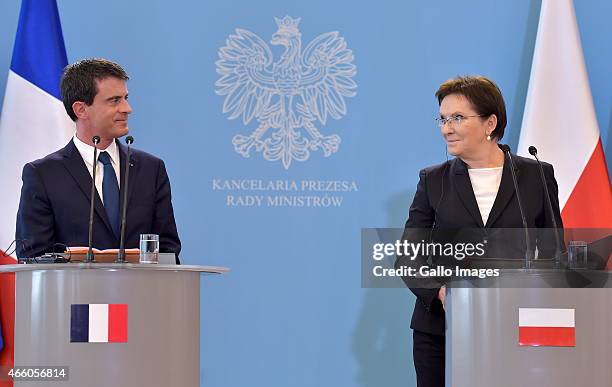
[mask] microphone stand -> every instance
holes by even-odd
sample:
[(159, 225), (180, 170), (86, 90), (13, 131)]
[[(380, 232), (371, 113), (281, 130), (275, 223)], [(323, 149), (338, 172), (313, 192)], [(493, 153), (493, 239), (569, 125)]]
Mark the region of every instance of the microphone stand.
[(519, 191), (513, 159), (508, 145), (502, 145), (502, 149), (509, 157), (511, 173), (514, 187), (522, 222), (525, 235), (526, 250), (525, 255), (525, 269), (532, 269), (532, 262), (534, 255), (534, 253), (531, 248), (531, 242), (526, 220)]
[(542, 164), (537, 155), (537, 150), (533, 145), (528, 148), (529, 153), (534, 156), (538, 164), (540, 172), (541, 179), (544, 189), (546, 197), (546, 201), (552, 221), (554, 231), (555, 241), (554, 266), (555, 269), (559, 269), (561, 265), (561, 247), (560, 239), (558, 233), (558, 227), (553, 210), (551, 201)]
[(100, 141), (100, 136), (93, 136), (92, 141), (94, 148), (93, 168), (92, 177), (92, 181), (90, 195), (90, 208), (89, 219), (88, 242), (88, 250), (84, 262), (89, 263), (95, 262), (92, 245), (93, 241), (93, 228), (94, 206), (95, 194), (96, 190), (95, 183), (96, 179), (97, 163), (98, 151), (97, 146)]
[(120, 245), (116, 263), (126, 263), (125, 252), (125, 237), (126, 217), (127, 205), (128, 193), (129, 175), (130, 167), (131, 145), (135, 139), (131, 136), (127, 136), (125, 140), (127, 147), (127, 157), (125, 165), (124, 180), (122, 187), (123, 191), (122, 215), (121, 220)]

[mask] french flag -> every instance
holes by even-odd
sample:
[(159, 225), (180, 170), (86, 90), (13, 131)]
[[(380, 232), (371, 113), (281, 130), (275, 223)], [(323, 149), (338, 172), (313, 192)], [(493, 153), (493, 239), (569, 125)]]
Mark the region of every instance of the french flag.
[(519, 346), (550, 346), (573, 347), (576, 345), (575, 332), (575, 309), (534, 308), (519, 308)]
[[(536, 146), (541, 159), (552, 164), (555, 168), (561, 214), (565, 228), (590, 228), (607, 229), (612, 228), (612, 190), (609, 177), (580, 40), (580, 36), (572, 0), (542, 0), (541, 11), (523, 120), (517, 154), (530, 158), (528, 151), (530, 145)], [(605, 229), (599, 238), (608, 234)], [(571, 234), (566, 232), (566, 237), (571, 238)]]
[(71, 304), (71, 342), (76, 343), (127, 343), (128, 339), (128, 304)]
[(45, 156), (65, 146), (75, 131), (75, 125), (68, 116), (61, 101), (60, 90), (60, 81), (63, 70), (67, 63), (67, 58), (56, 0), (22, 0), (12, 57), (0, 119), (0, 181), (2, 185), (0, 192), (0, 249), (6, 249), (15, 238), (16, 217), (21, 189), (21, 172), (26, 163)]
[[(68, 116), (60, 99), (59, 83), (63, 69), (67, 64), (67, 58), (56, 0), (22, 0), (13, 51), (0, 118), (0, 237), (0, 264), (16, 264), (14, 257), (5, 255), (3, 249), (8, 248), (15, 237), (15, 221), (18, 207), (21, 185), (21, 172), (25, 163), (42, 157), (64, 146), (75, 131), (75, 125)], [(4, 274), (0, 283), (0, 324), (2, 328), (3, 348), (0, 352), (0, 364), (10, 366), (14, 365), (14, 322), (15, 300), (15, 275)]]

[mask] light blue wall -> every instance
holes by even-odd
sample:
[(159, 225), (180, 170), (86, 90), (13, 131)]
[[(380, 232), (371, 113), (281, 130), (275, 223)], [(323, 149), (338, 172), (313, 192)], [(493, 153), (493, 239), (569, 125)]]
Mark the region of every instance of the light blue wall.
[[(233, 271), (222, 277), (206, 278), (202, 290), (202, 385), (220, 387), (267, 386), (348, 386), (383, 387), (414, 385), (409, 324), (413, 297), (406, 289), (376, 290), (360, 288), (359, 231), (362, 227), (402, 226), (421, 167), (442, 161), (446, 152), (433, 121), (438, 107), (432, 94), (440, 83), (453, 75), (480, 73), (496, 80), (505, 94), (509, 119), (506, 141), (516, 149), (528, 82), (540, 5), (540, 1), (384, 1), (368, 2), (312, 0), (308, 2), (275, 1), (124, 1), (85, 2), (58, 0), (69, 61), (92, 56), (106, 57), (123, 64), (132, 77), (129, 86), (134, 111), (130, 125), (138, 147), (165, 158), (172, 183), (176, 216), (184, 248), (182, 258), (185, 263), (229, 266)], [(249, 29), (268, 43), (276, 28), (273, 16), (300, 16), (303, 45), (323, 32), (338, 30), (355, 54), (357, 96), (346, 99), (348, 115), (319, 126), (324, 134), (336, 133), (343, 139), (338, 152), (326, 159), (317, 151), (305, 162), (294, 162), (288, 170), (254, 152), (248, 160), (235, 152), (231, 143), (233, 135), (249, 133), (256, 125), (227, 120), (222, 112), (223, 98), (215, 94), (217, 52), (235, 28)], [(358, 192), (329, 192), (344, 199), (340, 207), (314, 208), (226, 207), (226, 192), (213, 190), (212, 179), (309, 180), (343, 180), (357, 182)], [(612, 159), (612, 73), (609, 68), (612, 61), (612, 2), (605, 0), (575, 0), (576, 10), (597, 116), (609, 164)], [(19, 9), (19, 0), (0, 1), (0, 90), (4, 90), (8, 70)], [(282, 52), (274, 47), (275, 61)], [(265, 192), (270, 195), (295, 193)], [(324, 191), (312, 194), (324, 198)]]

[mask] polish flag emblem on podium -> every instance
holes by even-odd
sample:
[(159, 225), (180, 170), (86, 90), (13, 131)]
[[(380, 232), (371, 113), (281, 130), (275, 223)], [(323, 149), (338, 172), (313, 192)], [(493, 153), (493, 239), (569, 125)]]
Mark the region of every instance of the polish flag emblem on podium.
[(575, 322), (575, 309), (532, 308), (519, 308), (519, 346), (548, 346), (575, 347), (576, 343), (575, 335), (576, 331)]

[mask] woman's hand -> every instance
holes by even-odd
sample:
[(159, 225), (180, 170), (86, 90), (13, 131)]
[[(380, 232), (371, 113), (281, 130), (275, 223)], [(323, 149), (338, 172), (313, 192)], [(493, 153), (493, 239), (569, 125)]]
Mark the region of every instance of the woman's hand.
[(446, 290), (446, 286), (442, 286), (439, 290), (438, 294), (438, 298), (441, 302), (444, 310), (445, 308), (445, 304)]

